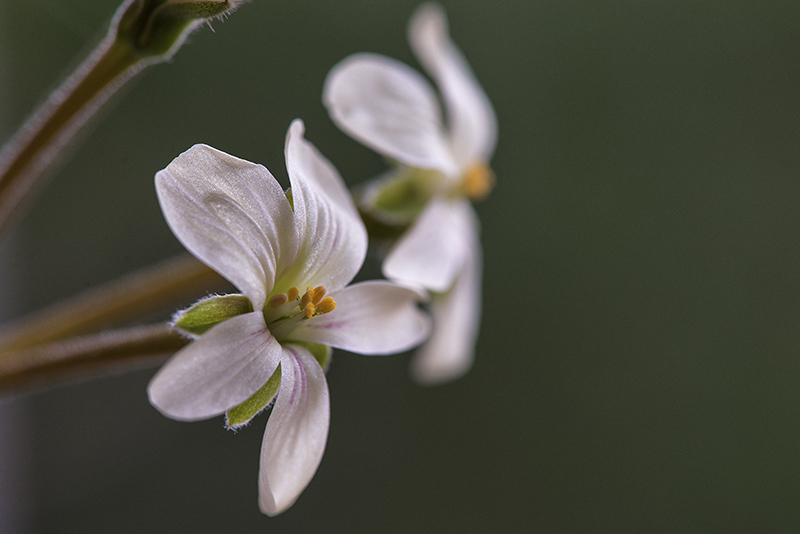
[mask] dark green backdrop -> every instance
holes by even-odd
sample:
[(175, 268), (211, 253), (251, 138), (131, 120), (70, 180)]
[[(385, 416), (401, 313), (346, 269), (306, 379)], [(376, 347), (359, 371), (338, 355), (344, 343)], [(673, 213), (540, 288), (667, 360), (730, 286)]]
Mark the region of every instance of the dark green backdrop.
[[(0, 500), (20, 503), (30, 533), (399, 532), (794, 532), (800, 527), (800, 3), (795, 0), (681, 1), (445, 1), (454, 34), (498, 111), (501, 137), (493, 163), (499, 185), (480, 207), (485, 251), (485, 311), (475, 368), (464, 379), (436, 388), (415, 387), (407, 377), (408, 356), (366, 357), (337, 352), (328, 376), (333, 411), (328, 446), (318, 473), (295, 506), (278, 518), (262, 517), (257, 508), (258, 455), (265, 417), (237, 434), (223, 430), (222, 419), (190, 424), (168, 421), (149, 405), (144, 391), (152, 370), (68, 386), (9, 402), (0, 434), (20, 437), (12, 470), (22, 477)], [(319, 100), (327, 69), (353, 51), (381, 52), (416, 65), (405, 41), (405, 25), (416, 1), (251, 1), (227, 21), (196, 33), (169, 65), (156, 66), (123, 92), (4, 246), (3, 279), (12, 280), (14, 314), (24, 313), (180, 251), (154, 200), (153, 174), (198, 141), (263, 164), (282, 177), (284, 132), (295, 116), (306, 120), (307, 135), (337, 166), (352, 186), (384, 169), (382, 160), (335, 129)], [(1, 0), (0, 13), (0, 139), (6, 139), (94, 37), (115, 8), (114, 0)]]

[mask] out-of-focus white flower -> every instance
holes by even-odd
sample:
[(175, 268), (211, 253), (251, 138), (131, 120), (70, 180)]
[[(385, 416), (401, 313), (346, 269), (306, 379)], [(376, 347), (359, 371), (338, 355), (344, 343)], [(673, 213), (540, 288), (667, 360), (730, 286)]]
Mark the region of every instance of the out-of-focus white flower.
[[(303, 137), (304, 125), (297, 119), (288, 130), (285, 157), (292, 188), (286, 194), (266, 168), (202, 145), (193, 146), (156, 175), (157, 194), (169, 226), (190, 252), (236, 285), (250, 302), (242, 308), (206, 331), (172, 358), (153, 378), (147, 390), (152, 404), (167, 417), (187, 421), (207, 419), (227, 412), (229, 426), (244, 425), (276, 397), (263, 440), (259, 477), (260, 509), (272, 516), (290, 507), (315, 474), (325, 447), (329, 423), (329, 397), (324, 368), (334, 347), (365, 354), (387, 354), (406, 350), (422, 342), (429, 333), (429, 318), (417, 308), (418, 294), (387, 281), (374, 281), (348, 285), (362, 265), (367, 249), (367, 235), (354, 204), (335, 168)], [(212, 297), (204, 308), (228, 309), (227, 304)]]
[(435, 4), (425, 4), (414, 13), (409, 26), (409, 39), (415, 54), (439, 87), (447, 114), (447, 127), (443, 122), (436, 93), (424, 77), (408, 66), (385, 56), (364, 53), (350, 56), (334, 67), (326, 78), (323, 100), (334, 122), (351, 136), (398, 163), (398, 168), (366, 186), (360, 204), (367, 215), (389, 225), (409, 225), (407, 229), (392, 246), (382, 265), (386, 278), (421, 286), (432, 292), (431, 309), (434, 320), (434, 331), (428, 342), (420, 348), (412, 366), (414, 376), (423, 383), (435, 383), (458, 377), (471, 367), (480, 320), (482, 260), (477, 217), (470, 203), (487, 195), (495, 180), (487, 165), (496, 145), (497, 125), (493, 108), (460, 51), (449, 38), (446, 18), (442, 8)]

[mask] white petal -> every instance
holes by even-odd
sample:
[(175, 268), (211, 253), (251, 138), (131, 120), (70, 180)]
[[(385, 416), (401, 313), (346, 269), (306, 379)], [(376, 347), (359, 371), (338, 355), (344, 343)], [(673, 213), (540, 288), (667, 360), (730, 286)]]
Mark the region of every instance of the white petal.
[(443, 295), (435, 295), (431, 300), (430, 309), (433, 316), (434, 330), (429, 340), (418, 349), (412, 361), (412, 374), (417, 381), (424, 384), (435, 384), (454, 379), (466, 373), (472, 365), (474, 357), (474, 349), (480, 325), (481, 309), (481, 289), (482, 255), (477, 233), (475, 232), (464, 264), (453, 288)]
[(332, 294), (337, 306), (332, 312), (303, 321), (289, 336), (293, 339), (320, 343), (361, 354), (391, 354), (405, 351), (424, 341), (430, 333), (430, 318), (417, 307), (420, 297), (419, 292), (385, 281), (371, 281), (355, 284)]
[(463, 201), (449, 201), (435, 198), (428, 205), (412, 226), (404, 233), (390, 251), (383, 264), (383, 272), (386, 278), (411, 282), (436, 292), (443, 292), (450, 288), (463, 262), (470, 230), (471, 206)]
[(276, 276), (282, 274), (294, 261), (297, 245), (292, 211), (281, 187), (266, 168), (234, 157), (205, 145), (195, 145), (176, 159), (156, 175), (156, 187), (163, 212), (172, 231), (190, 252), (231, 281), (252, 301), (255, 309), (262, 308)]
[(159, 370), (148, 386), (148, 395), (151, 403), (163, 414), (174, 419), (189, 421), (205, 419), (221, 414), (244, 401), (265, 384), (280, 362), (282, 348), (267, 329), (261, 312), (257, 311), (235, 317), (217, 325), (180, 351)]
[(318, 363), (306, 349), (296, 345), (285, 345), (281, 367), (281, 383), (276, 403), (271, 412), (262, 444), (259, 479), (259, 505), (263, 513), (272, 516), (279, 514), (291, 506), (308, 484), (316, 471), (325, 449), (329, 424), (329, 393), (324, 373)]
[(402, 63), (384, 56), (363, 53), (348, 57), (333, 68), (326, 78), (323, 94), (323, 101), (336, 125), (358, 140), (384, 155), (410, 166), (431, 169), (437, 169), (449, 175), (458, 171), (442, 125), (440, 108), (432, 87), (419, 73)]
[(298, 285), (301, 290), (305, 289), (302, 285), (325, 285), (329, 290), (344, 287), (355, 276), (362, 266), (367, 250), (367, 234), (363, 223), (341, 177), (331, 163), (320, 154), (316, 148), (303, 138), (304, 128), (302, 121), (295, 120), (288, 131), (286, 145), (286, 163), (291, 183), (298, 237), (300, 242), (296, 264), (282, 285)]
[(451, 140), (451, 146), (457, 160), (462, 167), (475, 162), (488, 162), (495, 149), (497, 137), (497, 120), (490, 101), (479, 84), (462, 53), (449, 38), (447, 21), (443, 9), (437, 4), (424, 4), (413, 14), (409, 27), (409, 38), (413, 49), (419, 60), (434, 79), (442, 92), (447, 111)]

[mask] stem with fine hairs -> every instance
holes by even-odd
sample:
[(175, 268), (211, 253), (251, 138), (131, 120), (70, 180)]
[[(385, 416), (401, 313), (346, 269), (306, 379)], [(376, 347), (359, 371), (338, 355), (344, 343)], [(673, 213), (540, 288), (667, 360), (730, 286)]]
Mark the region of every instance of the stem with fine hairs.
[(155, 325), (105, 331), (100, 333), (68, 339), (21, 350), (4, 353), (0, 359), (0, 395), (17, 394), (33, 389), (48, 387), (56, 384), (158, 365), (189, 342), (165, 323)]
[(0, 328), (0, 365), (8, 352), (15, 352), (47, 343), (96, 331), (126, 322), (138, 320), (164, 310), (172, 311), (214, 291), (221, 291), (230, 287), (229, 283), (204, 264), (187, 254), (161, 263), (126, 276), (39, 311), (29, 316), (9, 323)]
[(184, 0), (180, 1), (158, 0), (124, 0), (111, 21), (107, 35), (94, 50), (45, 102), (0, 151), (0, 235), (7, 231), (35, 195), (44, 185), (49, 173), (64, 157), (80, 132), (108, 99), (137, 73), (147, 66), (168, 60), (183, 43), (190, 32), (211, 18), (232, 12), (239, 0)]

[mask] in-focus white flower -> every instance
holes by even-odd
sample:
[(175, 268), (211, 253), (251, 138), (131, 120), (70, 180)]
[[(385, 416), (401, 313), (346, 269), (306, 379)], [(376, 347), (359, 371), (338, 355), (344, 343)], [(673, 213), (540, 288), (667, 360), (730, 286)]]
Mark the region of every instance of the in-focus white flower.
[[(153, 378), (147, 390), (152, 404), (167, 417), (187, 421), (207, 419), (227, 412), (230, 427), (244, 424), (277, 396), (268, 422), (262, 446), (259, 481), (260, 509), (269, 516), (283, 512), (296, 500), (317, 469), (325, 447), (329, 423), (329, 396), (324, 371), (332, 347), (364, 354), (387, 354), (406, 350), (422, 342), (429, 333), (429, 318), (416, 307), (419, 294), (383, 280), (348, 285), (362, 265), (367, 249), (366, 230), (337, 170), (303, 137), (304, 125), (297, 119), (288, 130), (285, 156), (292, 189), (286, 194), (267, 169), (203, 145), (193, 146), (156, 175), (157, 194), (169, 226), (190, 252), (236, 285), (250, 302), (227, 319), (216, 324), (175, 355)], [(212, 297), (208, 306), (227, 309), (227, 304)]]
[(492, 187), (494, 178), (487, 164), (496, 146), (497, 126), (493, 108), (460, 51), (449, 38), (446, 18), (441, 6), (426, 3), (415, 12), (409, 26), (409, 39), (415, 54), (439, 87), (448, 114), (445, 128), (436, 93), (424, 77), (408, 66), (385, 56), (363, 53), (348, 57), (332, 69), (325, 82), (323, 100), (334, 122), (348, 134), (399, 164), (397, 168), (366, 186), (360, 201), (363, 212), (382, 225), (407, 225), (407, 229), (392, 246), (382, 265), (386, 278), (421, 286), (432, 292), (431, 309), (434, 320), (434, 331), (428, 342), (419, 349), (412, 366), (413, 375), (423, 383), (435, 383), (458, 377), (471, 367), (480, 320), (482, 261), (478, 219), (469, 201), (483, 198)]

